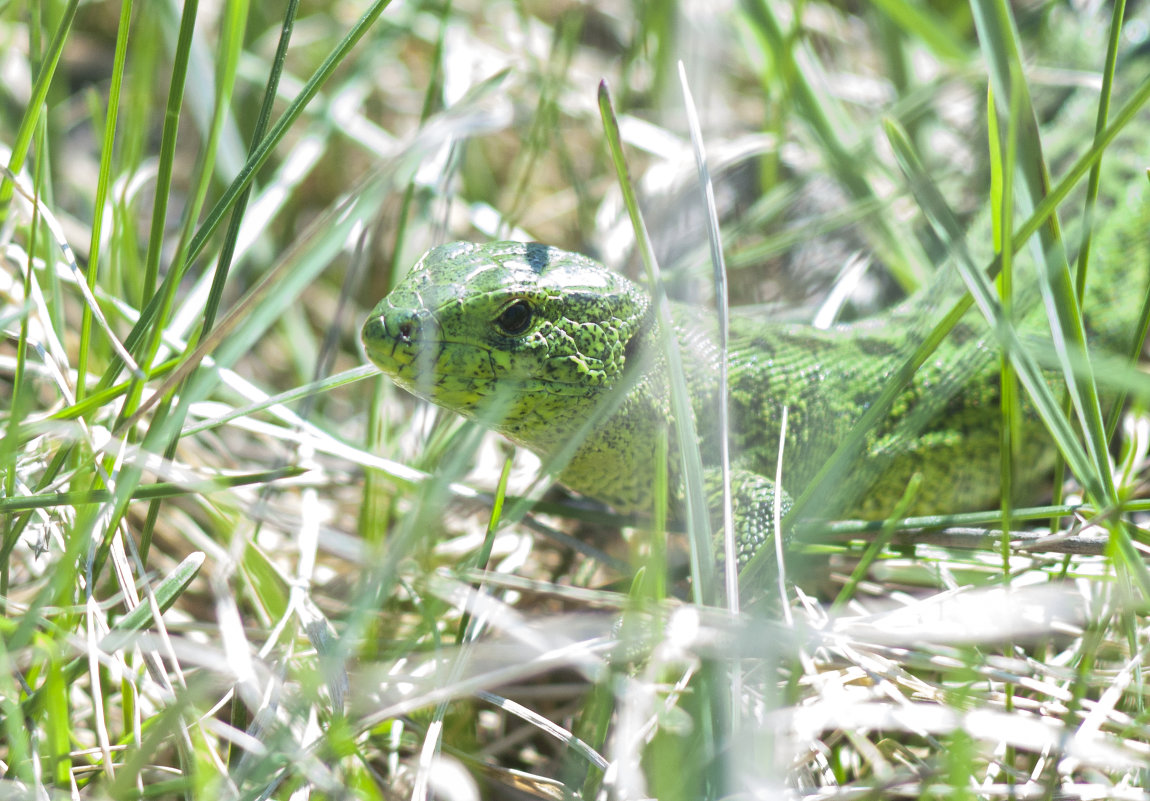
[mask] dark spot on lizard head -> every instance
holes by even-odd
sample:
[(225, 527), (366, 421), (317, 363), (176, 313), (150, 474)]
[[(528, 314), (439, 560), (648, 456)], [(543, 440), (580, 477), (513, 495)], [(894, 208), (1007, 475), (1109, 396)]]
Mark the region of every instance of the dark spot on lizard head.
[(553, 248), (540, 243), (527, 243), (524, 247), (524, 258), (527, 263), (535, 272), (540, 274), (544, 272), (550, 261), (551, 255), (555, 252)]

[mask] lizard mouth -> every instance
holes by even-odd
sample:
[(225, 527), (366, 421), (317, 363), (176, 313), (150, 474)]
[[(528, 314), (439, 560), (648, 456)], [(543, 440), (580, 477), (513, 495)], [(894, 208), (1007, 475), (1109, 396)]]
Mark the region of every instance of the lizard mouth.
[(506, 406), (506, 397), (523, 391), (510, 380), (497, 380), (489, 349), (472, 343), (448, 341), (439, 337), (421, 338), (418, 332), (427, 330), (426, 326), (407, 326), (402, 323), (391, 325), (383, 315), (373, 315), (364, 324), (362, 334), (365, 352), (371, 362), (398, 385), (413, 395), (471, 417), (481, 416), (494, 395), (501, 398)]
[[(388, 320), (386, 315), (372, 315), (364, 324), (361, 337), (367, 357), (384, 373), (423, 397), (433, 394), (427, 390), (444, 381), (467, 379), (470, 384), (477, 384), (494, 381), (495, 373), (483, 348), (469, 343), (448, 341), (439, 337), (425, 338), (419, 335), (427, 327), (410, 318)], [(420, 391), (414, 388), (420, 385), (424, 386)]]
[[(362, 338), (365, 354), (372, 363), (402, 388), (414, 395), (468, 415), (491, 392), (495, 381), (490, 363), (477, 348), (460, 343), (447, 343), (439, 339), (422, 340), (414, 334), (416, 329), (390, 325), (383, 315), (371, 315), (363, 325)], [(468, 360), (469, 370), (463, 371), (457, 369), (464, 353), (470, 351)], [(456, 358), (447, 357), (449, 347)]]

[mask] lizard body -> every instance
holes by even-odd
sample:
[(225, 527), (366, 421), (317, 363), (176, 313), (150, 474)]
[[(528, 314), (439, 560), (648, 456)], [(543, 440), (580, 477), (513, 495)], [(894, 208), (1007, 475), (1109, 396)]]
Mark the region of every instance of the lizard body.
[[(411, 393), (484, 423), (546, 459), (577, 440), (560, 482), (623, 511), (650, 511), (658, 436), (671, 425), (668, 374), (651, 301), (644, 289), (586, 257), (542, 245), (499, 242), (487, 244), (454, 243), (431, 249), (369, 316), (361, 333), (367, 356), (386, 374)], [(789, 411), (782, 474), (784, 487), (802, 489), (906, 359), (909, 324), (922, 320), (931, 298), (927, 291), (876, 317), (822, 331), (806, 325), (772, 323), (737, 308), (732, 310), (728, 359), (734, 506), (742, 563), (771, 535), (769, 518), (783, 406)], [(1000, 425), (998, 351), (982, 318), (970, 312), (904, 389), (882, 425), (867, 436), (864, 478), (855, 479), (844, 508), (824, 507), (826, 513), (876, 519), (889, 515), (915, 471), (923, 482), (909, 513), (947, 513), (992, 505), (999, 495)], [(1115, 212), (1097, 241), (1085, 309), (1091, 348), (1128, 354), (1150, 264), (1148, 205), (1140, 199)], [(717, 465), (718, 348), (714, 318), (701, 308), (671, 304), (674, 334), (681, 349), (704, 464)], [(1019, 483), (1034, 486), (1054, 462), (1055, 448), (1034, 420), (1026, 420)], [(673, 494), (681, 494), (680, 460), (672, 433), (668, 466)], [(1022, 318), (1021, 330), (1039, 332), (1046, 323), (1039, 308)], [(709, 491), (719, 486), (708, 471)]]

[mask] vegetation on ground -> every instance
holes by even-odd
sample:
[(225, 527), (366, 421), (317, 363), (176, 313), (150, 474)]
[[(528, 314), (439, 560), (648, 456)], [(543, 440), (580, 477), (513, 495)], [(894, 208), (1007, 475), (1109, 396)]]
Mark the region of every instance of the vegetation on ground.
[[(747, 608), (734, 615), (720, 594), (695, 604), (681, 525), (622, 518), (550, 489), (537, 461), (469, 423), (416, 402), (364, 365), (357, 334), (367, 311), (429, 246), (454, 239), (528, 238), (587, 253), (635, 276), (642, 271), (601, 108), (605, 79), (637, 200), (671, 295), (712, 304), (710, 253), (678, 64), (695, 102), (715, 188), (732, 302), (762, 304), (764, 316), (867, 315), (914, 291), (940, 291), (966, 229), (974, 263), (1024, 275), (1038, 262), (1102, 270), (1131, 255), (1089, 248), (1095, 224), (1147, 187), (1150, 15), (1134, 4), (933, 0), (694, 3), (333, 2), (136, 4), (0, 2), (0, 490), (0, 795), (5, 798), (720, 798), (1150, 798), (1150, 716), (1145, 705), (1147, 534), (1139, 528), (1150, 393), (1142, 373), (1118, 359), (1082, 365), (1071, 324), (1042, 368), (1097, 376), (1108, 398), (1127, 397), (1123, 415), (1102, 415), (1091, 381), (1040, 414), (1068, 461), (1037, 496), (975, 515), (882, 524), (805, 524), (789, 545), (784, 582), (743, 585)], [(1007, 365), (1006, 420), (1017, 418), (1024, 388)], [(1067, 309), (1073, 285), (1054, 282), (1054, 295), (1023, 299)]]

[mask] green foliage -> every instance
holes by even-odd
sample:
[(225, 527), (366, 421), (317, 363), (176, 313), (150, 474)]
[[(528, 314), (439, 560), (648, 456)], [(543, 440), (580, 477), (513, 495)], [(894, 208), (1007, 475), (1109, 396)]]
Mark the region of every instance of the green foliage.
[[(1147, 379), (1120, 359), (1085, 358), (1079, 304), (1091, 275), (1134, 252), (1098, 248), (1091, 232), (1146, 182), (1144, 19), (1125, 21), (1126, 4), (755, 2), (703, 14), (686, 4), (376, 3), (118, 5), (30, 2), (0, 8), (0, 552), (0, 796), (97, 798), (388, 798), (523, 788), (545, 797), (782, 795), (1145, 794), (1145, 587), (1138, 466), (1146, 448)], [(710, 284), (706, 234), (675, 68), (680, 58), (695, 95), (715, 186), (733, 303), (775, 300), (803, 315), (852, 254), (878, 261), (847, 312), (864, 315), (906, 288), (936, 286), (935, 267), (956, 267), (987, 310), (1042, 268), (1041, 303), (1055, 312), (1055, 349), (1035, 352), (1007, 326), (1008, 375), (1034, 400), (1088, 505), (1015, 506), (944, 519), (805, 525), (787, 562), (791, 604), (762, 599), (739, 619), (711, 602), (705, 513), (688, 522), (691, 545), (662, 526), (547, 499), (534, 461), (467, 423), (420, 405), (364, 368), (357, 338), (364, 315), (427, 247), (450, 239), (529, 238), (602, 257), (615, 267), (656, 260), (672, 297)], [(972, 302), (966, 295), (917, 332), (920, 362)], [(1114, 414), (1099, 400), (1127, 392), (1122, 470), (1110, 471)], [(815, 483), (862, 468), (849, 441)], [(1014, 550), (996, 530), (1005, 518), (1036, 550)], [(1065, 400), (1044, 385), (1051, 369), (1074, 380)], [(1063, 528), (1056, 544), (1036, 528), (1053, 516)], [(595, 93), (605, 77), (614, 107)]]

